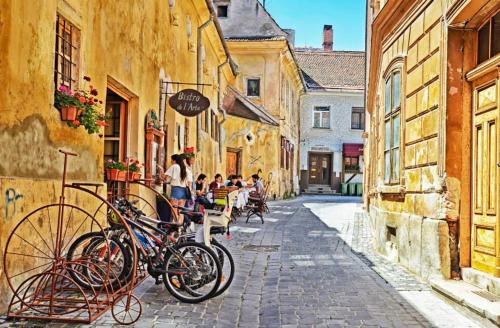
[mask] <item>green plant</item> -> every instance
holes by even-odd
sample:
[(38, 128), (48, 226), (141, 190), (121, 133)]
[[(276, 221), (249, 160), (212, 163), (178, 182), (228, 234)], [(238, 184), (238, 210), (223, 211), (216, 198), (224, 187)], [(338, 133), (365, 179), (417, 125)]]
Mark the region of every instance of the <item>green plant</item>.
[(121, 171), (122, 171), (126, 170), (126, 166), (124, 163), (115, 161), (110, 159), (111, 160), (106, 161), (105, 168), (108, 169), (117, 169)]
[(143, 166), (137, 159), (131, 158), (129, 160), (129, 168), (128, 166), (129, 171), (134, 172), (140, 172)]
[[(68, 86), (61, 85), (55, 93), (55, 107), (60, 110), (65, 107), (76, 107), (78, 111), (76, 119), (67, 123), (71, 127), (76, 128), (83, 126), (89, 134), (99, 133), (102, 127), (106, 127), (106, 116), (100, 113), (99, 104), (102, 104), (102, 101), (96, 98), (98, 92), (91, 84), (88, 88), (88, 91), (84, 90), (71, 90)], [(85, 76), (84, 80), (88, 82), (91, 81), (90, 77)]]

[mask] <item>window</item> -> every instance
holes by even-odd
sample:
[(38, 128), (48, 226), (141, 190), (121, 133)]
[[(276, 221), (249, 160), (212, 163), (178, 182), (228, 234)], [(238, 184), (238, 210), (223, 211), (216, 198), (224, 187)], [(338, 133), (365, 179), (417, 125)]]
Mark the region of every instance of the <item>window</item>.
[(127, 102), (116, 94), (108, 89), (106, 97), (106, 112), (109, 116), (107, 124), (104, 130), (104, 161), (110, 160), (119, 161), (124, 159), (126, 151), (128, 118), (127, 111)]
[(56, 32), (55, 55), (54, 81), (56, 90), (61, 85), (67, 86), (70, 88), (74, 88), (78, 78), (79, 39), (80, 33), (78, 29), (61, 16), (57, 15)]
[(316, 128), (330, 128), (330, 107), (315, 107), (313, 113), (313, 127)]
[(359, 157), (344, 157), (344, 172), (351, 173), (355, 173), (360, 172)]
[(394, 70), (388, 77), (385, 84), (385, 116), (384, 120), (385, 124), (384, 166), (384, 179), (385, 183), (392, 184), (399, 183), (400, 151), (400, 123), (401, 103), (400, 99), (401, 85), (401, 74), (400, 70)]
[(218, 6), (217, 7), (217, 13), (218, 17), (222, 17), (227, 18), (228, 16), (228, 6), (226, 5), (220, 5)]
[(493, 57), (500, 52), (500, 12), (499, 12), (490, 19), (486, 23), (483, 27), (479, 29), (478, 34), (478, 47), (477, 52), (478, 64), (479, 64)]
[(351, 119), (351, 129), (365, 130), (365, 113), (364, 108), (354, 107), (352, 108)]
[(250, 78), (248, 79), (247, 80), (247, 96), (252, 97), (260, 97), (260, 79), (258, 78)]
[(285, 160), (286, 142), (286, 138), (282, 136), (281, 135), (281, 139), (280, 156), (280, 168), (284, 168), (285, 166)]

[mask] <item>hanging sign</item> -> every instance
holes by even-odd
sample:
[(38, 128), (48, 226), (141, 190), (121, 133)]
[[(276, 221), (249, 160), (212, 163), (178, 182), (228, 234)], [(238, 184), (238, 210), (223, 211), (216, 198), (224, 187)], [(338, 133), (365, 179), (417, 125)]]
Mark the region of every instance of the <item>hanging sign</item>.
[(209, 99), (196, 90), (192, 89), (186, 89), (180, 91), (174, 95), (169, 99), (169, 105), (178, 112), (183, 115), (190, 117), (198, 115), (209, 107), (210, 103)]

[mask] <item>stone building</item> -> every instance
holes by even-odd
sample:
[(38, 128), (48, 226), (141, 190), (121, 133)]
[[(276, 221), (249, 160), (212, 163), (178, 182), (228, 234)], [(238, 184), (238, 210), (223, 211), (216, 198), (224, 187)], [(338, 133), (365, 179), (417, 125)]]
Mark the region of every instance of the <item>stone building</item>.
[[(367, 100), (369, 142), (365, 148), (366, 206), (376, 231), (376, 249), (388, 256), (450, 295), (450, 285), (435, 278), (461, 278), (477, 287), (462, 282), (464, 293), (468, 292), (465, 303), (473, 302), (479, 298), (470, 292), (481, 287), (500, 296), (500, 238), (498, 150), (499, 84), (498, 26), (500, 18), (498, 1), (425, 0), (415, 1), (399, 0), (379, 1), (370, 1), (368, 13), (368, 73)], [(499, 323), (499, 313), (483, 307), (482, 314)]]
[[(252, 133), (256, 138), (254, 147), (246, 147), (246, 143), (238, 139), (244, 139), (247, 133), (241, 133), (241, 119), (235, 119), (229, 110), (226, 126), (226, 140), (231, 140), (226, 151), (233, 162), (242, 163), (240, 167), (246, 167), (242, 172), (255, 173), (261, 171), (265, 179), (272, 175), (271, 196), (284, 197), (299, 193), (299, 98), (304, 89), (293, 51), (293, 31), (282, 29), (257, 0), (217, 0), (214, 1), (225, 38), (231, 53), (238, 65), (240, 73), (235, 82), (235, 88), (265, 115), (271, 117), (273, 122), (278, 122), (278, 133), (269, 135), (270, 124), (262, 123), (255, 127)], [(227, 167), (238, 167), (237, 171), (241, 171), (237, 164), (227, 162)]]
[[(104, 159), (122, 160), (131, 156), (147, 162), (146, 177), (155, 175), (156, 164), (168, 165), (170, 154), (181, 152), (187, 147), (195, 146), (198, 150), (195, 171), (213, 172), (225, 170), (225, 152), (221, 152), (220, 136), (223, 132), (222, 96), (227, 85), (233, 83), (236, 72), (210, 1), (104, 1), (50, 0), (41, 2), (3, 1), (0, 6), (0, 80), (4, 82), (0, 94), (2, 101), (0, 107), (0, 139), (4, 146), (0, 147), (0, 190), (6, 197), (0, 198), (0, 265), (8, 236), (18, 222), (28, 213), (43, 205), (58, 202), (62, 170), (62, 157), (57, 150), (61, 148), (78, 153), (79, 157), (69, 159), (68, 175), (70, 180), (100, 183), (104, 182)], [(62, 83), (73, 89), (84, 87), (84, 76), (91, 76), (91, 83), (99, 92), (98, 98), (103, 101), (102, 110), (110, 113), (109, 126), (99, 134), (89, 135), (82, 127), (74, 129), (61, 121), (59, 112), (54, 106), (54, 91)], [(197, 118), (186, 118), (169, 107), (167, 100), (173, 93), (190, 87), (197, 88), (210, 100), (211, 108)], [(4, 275), (5, 269), (0, 266), (0, 313), (4, 312), (11, 293)], [(69, 195), (67, 201), (78, 206), (91, 208), (94, 204), (86, 198)], [(38, 221), (37, 231), (46, 236), (51, 236), (45, 221)], [(155, 117), (159, 120), (146, 130), (146, 119)], [(154, 152), (148, 163), (146, 156), (147, 151)], [(101, 195), (106, 195), (106, 188), (101, 188)], [(148, 135), (152, 135), (152, 143), (147, 142)], [(16, 266), (25, 265), (21, 260)], [(24, 245), (17, 245), (21, 251)]]
[(300, 122), (301, 130), (300, 139), (301, 190), (308, 192), (341, 193), (341, 183), (363, 183), (363, 141), (362, 136), (365, 126), (364, 92), (365, 60), (364, 52), (350, 51), (333, 51), (333, 37), (332, 26), (326, 24), (323, 31), (324, 39), (324, 49), (304, 48), (296, 48), (296, 55), (306, 86), (306, 92), (301, 96), (300, 105)]

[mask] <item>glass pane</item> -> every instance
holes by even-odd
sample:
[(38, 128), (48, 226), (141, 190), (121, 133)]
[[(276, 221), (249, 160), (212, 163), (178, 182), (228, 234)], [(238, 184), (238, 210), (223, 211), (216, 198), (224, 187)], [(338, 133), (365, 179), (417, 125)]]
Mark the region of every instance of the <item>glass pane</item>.
[(391, 146), (391, 127), (390, 120), (387, 120), (385, 124), (385, 150), (390, 150)]
[(480, 29), (478, 33), (478, 64), (488, 59), (489, 57), (489, 40), (490, 28), (490, 24), (489, 22), (485, 24), (485, 26)]
[(322, 115), (322, 127), (325, 128), (329, 128), (329, 112), (323, 112)]
[(500, 53), (500, 12), (493, 17), (492, 21), (492, 25), (491, 41), (492, 39), (491, 55), (492, 57), (499, 53)]
[(400, 115), (396, 115), (398, 116), (394, 116), (393, 121), (393, 145), (391, 146), (395, 147), (399, 147), (400, 139)]
[(393, 151), (394, 162), (393, 165), (393, 176), (392, 180), (395, 181), (399, 180), (399, 163), (400, 159), (399, 152), (399, 148), (395, 148)]
[(314, 115), (314, 127), (320, 127), (320, 114), (319, 112), (315, 112)]
[(386, 183), (390, 182), (391, 160), (390, 162), (390, 151), (386, 151), (384, 155), (385, 158), (384, 159), (385, 164), (384, 167), (385, 167), (384, 180)]
[(248, 79), (247, 82), (247, 95), (256, 97), (260, 96), (260, 79)]
[(401, 79), (400, 72), (396, 72), (393, 76), (393, 104), (392, 109), (399, 108), (400, 106), (400, 89)]
[(391, 80), (390, 78), (386, 81), (385, 90), (385, 114), (390, 113), (391, 109)]

